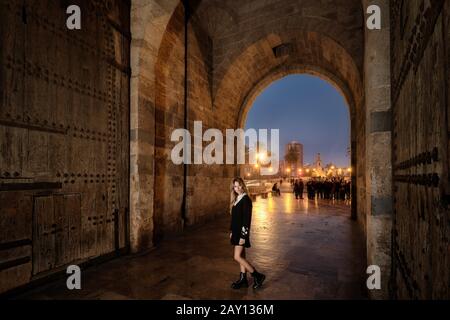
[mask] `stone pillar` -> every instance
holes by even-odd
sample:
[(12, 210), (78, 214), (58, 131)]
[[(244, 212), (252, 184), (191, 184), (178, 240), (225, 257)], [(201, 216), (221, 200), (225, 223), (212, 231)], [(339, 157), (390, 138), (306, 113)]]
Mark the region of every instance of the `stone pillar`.
[[(392, 188), (392, 171), (391, 148), (392, 140), (390, 74), (390, 33), (389, 0), (363, 0), (363, 8), (365, 15), (365, 44), (364, 71), (366, 110), (366, 197), (367, 219), (367, 264), (380, 266), (381, 272), (381, 290), (369, 290), (369, 297), (373, 299), (389, 299), (389, 285), (391, 269), (391, 234), (393, 209)], [(367, 8), (371, 5), (377, 5), (381, 8), (382, 30), (369, 30), (366, 25), (368, 15)]]
[(155, 67), (161, 42), (168, 23), (175, 9), (179, 4), (179, 0), (138, 0), (132, 1), (131, 14), (131, 31), (132, 35), (131, 50), (131, 63), (132, 73), (130, 87), (130, 200), (130, 246), (133, 253), (143, 251), (152, 247), (153, 243), (154, 169), (155, 121)]

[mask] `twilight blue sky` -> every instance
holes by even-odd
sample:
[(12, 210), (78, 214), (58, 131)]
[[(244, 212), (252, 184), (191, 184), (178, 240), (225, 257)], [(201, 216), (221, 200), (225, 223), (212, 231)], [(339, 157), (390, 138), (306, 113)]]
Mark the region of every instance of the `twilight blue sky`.
[(323, 164), (332, 162), (338, 166), (350, 166), (350, 159), (347, 153), (347, 149), (350, 145), (350, 121), (348, 108), (344, 98), (332, 85), (317, 77), (304, 74), (300, 75), (291, 75), (272, 83), (257, 97), (247, 116), (245, 129), (251, 128), (258, 129), (280, 129), (280, 161), (283, 156), (285, 145), (295, 139), (304, 145), (304, 164), (313, 163), (315, 155), (320, 152)]

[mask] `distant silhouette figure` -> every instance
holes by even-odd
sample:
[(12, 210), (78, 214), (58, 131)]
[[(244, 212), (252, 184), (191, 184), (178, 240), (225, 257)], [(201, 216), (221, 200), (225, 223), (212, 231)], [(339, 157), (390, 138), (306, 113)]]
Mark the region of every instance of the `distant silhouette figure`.
[(272, 191), (276, 193), (276, 195), (281, 196), (281, 192), (279, 188), (278, 187), (278, 183), (275, 183), (272, 188)]

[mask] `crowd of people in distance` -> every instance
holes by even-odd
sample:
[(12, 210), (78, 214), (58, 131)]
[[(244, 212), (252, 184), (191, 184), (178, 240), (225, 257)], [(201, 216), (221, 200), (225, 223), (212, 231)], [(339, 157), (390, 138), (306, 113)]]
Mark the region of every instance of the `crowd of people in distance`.
[[(318, 199), (337, 200), (351, 200), (351, 181), (346, 181), (341, 177), (334, 177), (325, 179), (320, 178), (310, 179), (306, 184), (306, 191), (308, 199), (312, 200), (318, 198)], [(293, 188), (293, 192), (297, 199), (303, 199), (303, 193), (305, 185), (302, 179), (291, 179), (290, 181)]]

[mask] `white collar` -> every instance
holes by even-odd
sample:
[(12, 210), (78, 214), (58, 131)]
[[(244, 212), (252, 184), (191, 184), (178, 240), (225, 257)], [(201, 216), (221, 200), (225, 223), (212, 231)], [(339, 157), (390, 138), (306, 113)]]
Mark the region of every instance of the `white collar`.
[(235, 205), (247, 194), (245, 192), (240, 195), (239, 194), (234, 204)]

